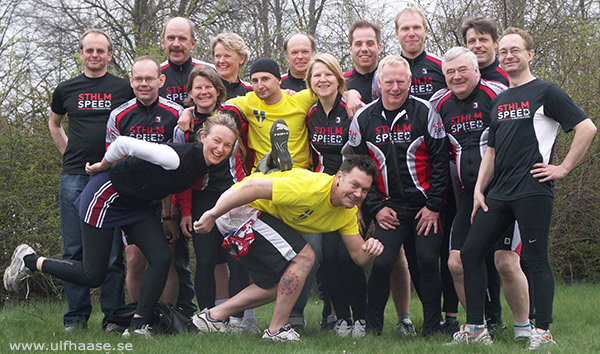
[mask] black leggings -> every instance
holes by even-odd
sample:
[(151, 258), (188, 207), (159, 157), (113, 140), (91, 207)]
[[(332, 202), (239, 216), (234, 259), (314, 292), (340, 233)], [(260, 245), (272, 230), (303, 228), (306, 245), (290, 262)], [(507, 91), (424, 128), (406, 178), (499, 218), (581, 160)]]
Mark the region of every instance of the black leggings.
[[(129, 237), (140, 249), (148, 261), (148, 266), (143, 276), (140, 288), (140, 294), (135, 313), (149, 319), (155, 304), (159, 299), (165, 285), (171, 260), (171, 254), (169, 250), (167, 241), (163, 234), (162, 226), (155, 218), (151, 217), (129, 225), (121, 227)], [(42, 272), (49, 274), (66, 281), (90, 287), (97, 287), (101, 285), (107, 273), (114, 232), (114, 228), (96, 228), (81, 221), (83, 252), (82, 261), (47, 259), (43, 262)]]
[(543, 329), (547, 329), (552, 321), (552, 311), (555, 283), (554, 275), (549, 261), (548, 252), (549, 233), (552, 213), (553, 198), (545, 196), (533, 196), (514, 201), (504, 202), (490, 198), (486, 198), (486, 202), (489, 208), (488, 212), (478, 211), (464, 245), (461, 251), (461, 255), (464, 271), (467, 306), (467, 324), (483, 324), (483, 316), (487, 278), (485, 263), (485, 258), (515, 219), (519, 224), (522, 240), (522, 254), (527, 257), (531, 277), (529, 279), (534, 290), (534, 298), (536, 310), (536, 326)]
[(343, 319), (347, 321), (351, 321), (350, 307), (352, 310), (354, 321), (361, 319), (366, 319), (365, 315), (366, 301), (366, 277), (363, 268), (355, 263), (351, 257), (347, 249), (338, 232), (324, 233), (322, 239), (322, 247), (323, 257), (320, 270), (321, 269), (323, 273), (325, 286), (335, 310), (338, 319)]
[[(193, 243), (196, 255), (196, 264), (195, 287), (197, 301), (200, 309), (215, 307), (216, 282), (214, 276), (214, 271), (216, 264), (228, 262), (230, 271), (229, 284), (229, 293), (230, 298), (249, 285), (249, 277), (247, 272), (243, 265), (239, 261), (232, 257), (227, 255), (228, 251), (222, 248), (223, 237), (216, 226), (207, 234), (197, 234), (193, 231)], [(192, 216), (193, 220), (198, 220), (202, 215), (206, 211), (213, 207), (220, 196), (220, 193), (211, 191), (193, 191), (192, 198)], [(242, 317), (244, 312), (233, 315), (235, 317)]]
[(438, 232), (434, 234), (432, 229), (428, 236), (417, 235), (416, 228), (417, 222), (414, 218), (414, 212), (400, 218), (401, 212), (397, 210), (400, 221), (400, 225), (394, 230), (383, 230), (376, 222), (375, 238), (379, 239), (384, 246), (383, 253), (374, 260), (371, 275), (368, 282), (368, 292), (367, 321), (370, 328), (380, 334), (383, 328), (383, 315), (390, 291), (390, 275), (394, 266), (400, 247), (404, 243), (410, 272), (422, 303), (424, 320), (423, 329), (425, 333), (433, 332), (438, 328), (441, 320), (441, 297), (442, 285), (439, 265), (441, 244), (443, 236), (441, 228), (442, 222), (438, 223)]

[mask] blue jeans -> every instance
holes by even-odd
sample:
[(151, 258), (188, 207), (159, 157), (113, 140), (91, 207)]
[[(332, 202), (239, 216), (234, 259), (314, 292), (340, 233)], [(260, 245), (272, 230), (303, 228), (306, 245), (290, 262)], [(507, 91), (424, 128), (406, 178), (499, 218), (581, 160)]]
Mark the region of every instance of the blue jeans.
[(315, 260), (314, 265), (307, 277), (304, 287), (291, 312), (290, 317), (304, 317), (304, 309), (306, 305), (312, 289), (312, 285), (315, 280), (316, 274), (322, 259), (322, 234), (318, 234), (305, 234), (301, 236), (309, 243), (315, 254)]
[[(61, 177), (60, 194), (61, 233), (63, 242), (63, 259), (67, 260), (72, 259), (82, 261), (82, 242), (80, 222), (78, 211), (73, 204), (88, 182), (91, 177), (86, 175), (70, 175), (64, 174)], [(123, 262), (123, 246), (120, 231), (115, 233), (109, 262), (110, 266), (105, 280), (101, 288), (100, 298), (101, 308), (105, 316), (102, 325), (106, 327), (106, 320), (112, 311), (125, 304), (124, 293), (124, 286), (125, 276)], [(90, 295), (90, 288), (62, 281), (68, 305), (68, 309), (63, 317), (64, 325), (68, 326), (77, 323), (86, 325), (92, 310)]]

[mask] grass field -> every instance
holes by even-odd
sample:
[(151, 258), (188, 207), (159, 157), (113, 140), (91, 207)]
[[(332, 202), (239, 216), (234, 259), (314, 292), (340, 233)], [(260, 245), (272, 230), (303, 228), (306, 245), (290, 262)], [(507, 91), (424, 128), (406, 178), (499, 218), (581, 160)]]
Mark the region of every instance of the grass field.
[[(302, 342), (298, 343), (265, 343), (260, 340), (260, 335), (220, 334), (203, 335), (191, 334), (175, 336), (157, 335), (150, 339), (139, 338), (123, 339), (117, 335), (103, 333), (100, 328), (101, 316), (99, 308), (95, 306), (88, 331), (80, 330), (68, 334), (63, 331), (62, 320), (65, 304), (61, 302), (51, 302), (40, 300), (6, 304), (0, 311), (0, 353), (20, 352), (25, 353), (81, 353), (83, 348), (88, 353), (225, 353), (231, 354), (244, 353), (455, 353), (510, 353), (527, 352), (525, 344), (515, 344), (512, 339), (512, 315), (504, 303), (504, 319), (510, 330), (498, 337), (491, 347), (476, 345), (443, 346), (448, 339), (442, 336), (426, 339), (421, 337), (411, 338), (400, 337), (394, 333), (395, 315), (391, 300), (386, 309), (386, 320), (383, 336), (368, 336), (363, 339), (341, 338), (330, 332), (319, 331), (318, 326), (320, 319), (321, 302), (312, 298), (305, 311), (308, 328), (301, 333)], [(600, 285), (578, 284), (578, 285), (557, 285), (554, 307), (554, 323), (551, 328), (558, 346), (538, 351), (545, 353), (600, 353)], [(255, 310), (261, 328), (267, 327), (273, 309), (272, 304)], [(420, 302), (413, 296), (411, 308), (413, 322), (418, 326), (422, 323)], [(17, 350), (15, 345), (31, 344), (44, 345), (44, 349), (35, 348)], [(464, 313), (460, 313), (459, 320), (464, 323)]]

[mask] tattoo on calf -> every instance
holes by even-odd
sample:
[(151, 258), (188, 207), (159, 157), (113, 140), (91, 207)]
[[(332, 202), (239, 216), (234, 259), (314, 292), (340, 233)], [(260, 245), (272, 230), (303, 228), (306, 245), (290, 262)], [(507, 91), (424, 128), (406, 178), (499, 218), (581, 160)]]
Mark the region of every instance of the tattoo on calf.
[(299, 277), (295, 273), (291, 271), (287, 271), (282, 277), (279, 286), (279, 290), (280, 294), (285, 295), (290, 295), (295, 291), (299, 284)]

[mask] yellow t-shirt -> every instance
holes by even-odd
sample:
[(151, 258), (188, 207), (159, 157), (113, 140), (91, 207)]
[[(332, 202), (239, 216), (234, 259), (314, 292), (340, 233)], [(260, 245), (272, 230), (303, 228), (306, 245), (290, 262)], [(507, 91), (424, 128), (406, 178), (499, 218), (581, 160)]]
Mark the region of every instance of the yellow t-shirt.
[(244, 115), (248, 122), (248, 146), (256, 152), (255, 168), (258, 162), (265, 154), (271, 150), (270, 131), (272, 124), (278, 119), (284, 119), (290, 130), (288, 146), (295, 167), (307, 169), (309, 165), (309, 151), (308, 134), (306, 122), (306, 117), (311, 106), (317, 101), (317, 97), (313, 95), (307, 90), (303, 90), (289, 97), (284, 91), (281, 101), (276, 104), (268, 106), (251, 91), (244, 96), (233, 98), (226, 102), (236, 106)]
[(248, 205), (259, 210), (264, 211), (282, 220), (289, 226), (303, 234), (337, 231), (342, 235), (354, 235), (359, 234), (356, 215), (357, 207), (349, 209), (342, 206), (338, 207), (332, 206), (330, 201), (331, 189), (334, 176), (322, 173), (317, 173), (302, 169), (295, 168), (284, 172), (278, 171), (266, 175), (262, 173), (254, 173), (234, 185), (234, 189), (242, 185), (249, 179), (264, 178), (273, 180), (273, 200), (258, 199)]

